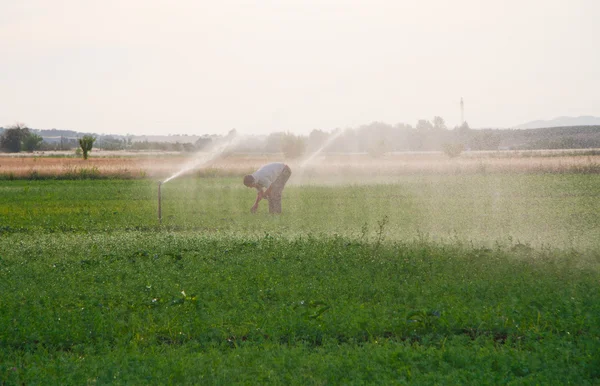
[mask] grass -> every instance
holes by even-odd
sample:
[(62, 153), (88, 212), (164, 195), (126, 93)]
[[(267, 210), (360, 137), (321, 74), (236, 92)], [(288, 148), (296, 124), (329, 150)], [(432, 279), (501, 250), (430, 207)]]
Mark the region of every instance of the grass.
[(163, 225), (156, 220), (157, 183), (145, 180), (5, 181), (0, 184), (0, 382), (6, 384), (258, 384), (599, 384), (600, 376), (600, 248), (598, 244), (600, 177), (593, 175), (500, 175), (404, 176), (382, 185), (290, 185), (285, 189), (283, 216), (269, 216), (264, 202), (258, 215), (249, 214), (254, 194), (235, 178), (181, 178), (163, 185)]
[(5, 232), (55, 232), (72, 231), (99, 232), (125, 230), (158, 230), (216, 232), (250, 236), (261, 236), (265, 233), (290, 236), (325, 233), (360, 238), (365, 223), (372, 235), (378, 221), (387, 215), (389, 222), (383, 231), (388, 239), (403, 240), (424, 237), (434, 241), (457, 240), (490, 246), (497, 242), (530, 244), (537, 247), (545, 245), (564, 248), (589, 248), (597, 246), (597, 230), (600, 226), (600, 212), (597, 205), (600, 194), (600, 175), (525, 175), (505, 174), (501, 175), (416, 176), (399, 177), (378, 185), (291, 185), (286, 188), (282, 216), (274, 218), (268, 215), (266, 203), (262, 203), (257, 216), (248, 215), (255, 194), (243, 186), (239, 178), (181, 178), (162, 186), (162, 227), (157, 220), (157, 182), (145, 180), (7, 181), (0, 185), (0, 229)]
[(600, 309), (597, 271), (581, 265), (595, 256), (500, 249), (481, 249), (416, 242), (384, 244), (375, 249), (373, 244), (337, 237), (284, 239), (267, 236), (255, 240), (141, 232), (120, 232), (110, 235), (11, 235), (2, 239), (1, 285), (3, 296), (0, 305), (1, 377), (10, 382), (84, 383), (90, 378), (104, 384), (116, 376), (119, 383), (211, 382), (242, 383), (262, 380), (285, 383), (328, 382), (443, 382), (498, 383), (514, 381), (578, 383), (598, 377)]

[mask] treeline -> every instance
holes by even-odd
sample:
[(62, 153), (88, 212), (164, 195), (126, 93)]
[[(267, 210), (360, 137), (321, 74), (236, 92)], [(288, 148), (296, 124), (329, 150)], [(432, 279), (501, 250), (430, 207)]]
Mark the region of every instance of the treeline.
[[(353, 129), (328, 131), (314, 130), (307, 136), (300, 137), (309, 152), (318, 149), (335, 135), (337, 137), (327, 145), (326, 151), (345, 153), (368, 153), (376, 155), (388, 152), (423, 151), (443, 151), (452, 156), (462, 151), (501, 150), (573, 149), (600, 148), (600, 126), (591, 126), (533, 129), (470, 129), (467, 123), (450, 130), (438, 125), (419, 125), (414, 128), (405, 124), (390, 125), (379, 121)], [(282, 142), (290, 134), (282, 133), (273, 133), (266, 138), (264, 148), (267, 153), (282, 147)]]
[[(470, 129), (466, 121), (462, 126), (448, 129), (442, 117), (434, 117), (433, 121), (423, 120), (418, 121), (415, 127), (402, 123), (392, 125), (381, 122), (375, 122), (355, 128), (329, 130), (314, 129), (307, 135), (296, 135), (286, 132), (277, 132), (264, 136), (248, 136), (237, 146), (236, 151), (250, 153), (275, 153), (282, 152), (291, 157), (296, 157), (326, 145), (326, 152), (383, 154), (389, 152), (422, 151), (444, 151), (452, 156), (471, 150), (516, 150), (600, 148), (600, 126), (561, 127), (540, 129)], [(21, 124), (3, 130), (0, 127), (0, 150), (13, 152), (18, 151), (49, 150), (72, 150), (78, 148), (78, 139), (84, 134), (68, 130), (32, 130)], [(97, 135), (94, 148), (108, 150), (115, 150), (192, 152), (206, 150), (226, 137), (219, 135), (209, 135), (181, 137), (182, 142), (165, 141), (135, 141), (132, 136), (109, 136)], [(232, 130), (227, 136), (234, 135), (236, 130)]]

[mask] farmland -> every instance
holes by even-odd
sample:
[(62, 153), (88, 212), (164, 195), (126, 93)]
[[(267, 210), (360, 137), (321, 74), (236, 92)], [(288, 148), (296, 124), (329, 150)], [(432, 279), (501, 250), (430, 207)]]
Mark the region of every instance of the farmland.
[[(0, 380), (7, 384), (82, 384), (249, 383), (316, 384), (346, 383), (597, 384), (600, 380), (600, 177), (596, 155), (547, 155), (449, 160), (426, 154), (367, 161), (331, 158), (321, 167), (294, 171), (284, 195), (284, 214), (269, 216), (264, 202), (256, 216), (249, 213), (254, 193), (242, 185), (240, 176), (268, 158), (230, 158), (162, 185), (162, 223), (157, 220), (157, 183), (183, 162), (176, 158), (92, 158), (90, 163), (52, 157), (0, 158), (0, 361)], [(28, 164), (20, 169), (10, 162)]]
[[(317, 157), (315, 164), (307, 167), (301, 179), (295, 175), (295, 183), (312, 182), (306, 177), (323, 176), (329, 181), (356, 182), (365, 183), (365, 177), (377, 176), (385, 182), (391, 177), (407, 175), (506, 173), (600, 173), (600, 149), (582, 149), (578, 150), (553, 150), (466, 152), (456, 159), (450, 159), (441, 152), (421, 152), (391, 153), (376, 158), (363, 154), (328, 154)], [(12, 155), (0, 155), (0, 179), (60, 179), (105, 178), (134, 179), (144, 178), (163, 179), (178, 171), (183, 166), (204, 153), (184, 154), (171, 152), (117, 152), (94, 150), (92, 159), (84, 160), (70, 152), (41, 152)], [(229, 156), (221, 157), (193, 171), (196, 176), (217, 175), (243, 175), (266, 163), (280, 161), (282, 157), (277, 154), (236, 154)], [(292, 170), (297, 170), (298, 162), (291, 160)]]

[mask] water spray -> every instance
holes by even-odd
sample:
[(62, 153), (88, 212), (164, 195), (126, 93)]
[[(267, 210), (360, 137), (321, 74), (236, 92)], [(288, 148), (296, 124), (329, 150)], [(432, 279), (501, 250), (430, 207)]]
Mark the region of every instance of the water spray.
[(337, 132), (332, 134), (322, 145), (322, 146), (315, 151), (303, 160), (300, 164), (300, 168), (304, 168), (310, 164), (321, 152), (331, 144), (344, 133), (345, 133), (346, 130), (338, 130)]
[(242, 139), (238, 136), (233, 135), (229, 138), (225, 138), (226, 140), (220, 144), (214, 145), (208, 153), (199, 153), (189, 162), (180, 169), (180, 170), (163, 181), (162, 184), (165, 184), (173, 179), (178, 177), (189, 171), (208, 163), (216, 159), (228, 149), (233, 146), (237, 144)]
[(158, 219), (160, 224), (162, 223), (161, 202), (161, 186), (175, 178), (176, 178), (193, 169), (206, 164), (216, 159), (228, 149), (239, 142), (241, 138), (235, 135), (228, 135), (225, 139), (225, 141), (212, 147), (208, 153), (197, 154), (195, 158), (182, 167), (179, 171), (175, 173), (166, 179), (158, 182)]

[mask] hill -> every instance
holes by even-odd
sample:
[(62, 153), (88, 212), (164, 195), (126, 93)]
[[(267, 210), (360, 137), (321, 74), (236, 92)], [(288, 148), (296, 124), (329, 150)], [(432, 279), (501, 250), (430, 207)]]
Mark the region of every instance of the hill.
[(570, 117), (566, 116), (562, 116), (549, 120), (537, 120), (518, 125), (513, 128), (518, 129), (532, 129), (545, 128), (558, 127), (581, 126), (595, 126), (600, 125), (600, 117), (588, 116)]

